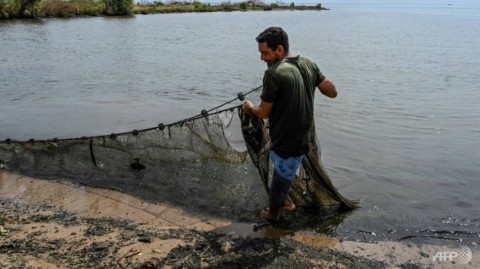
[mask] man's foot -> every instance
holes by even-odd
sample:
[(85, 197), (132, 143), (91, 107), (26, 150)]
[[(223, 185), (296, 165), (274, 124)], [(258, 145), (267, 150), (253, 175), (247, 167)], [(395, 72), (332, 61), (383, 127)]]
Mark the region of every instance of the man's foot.
[(270, 221), (276, 221), (278, 218), (278, 214), (273, 214), (269, 211), (271, 210), (262, 210), (260, 213), (260, 217), (263, 219)]
[(293, 202), (290, 197), (291, 196), (287, 196), (285, 200), (284, 205), (282, 208), (283, 210), (288, 211), (294, 211), (296, 208), (295, 204)]

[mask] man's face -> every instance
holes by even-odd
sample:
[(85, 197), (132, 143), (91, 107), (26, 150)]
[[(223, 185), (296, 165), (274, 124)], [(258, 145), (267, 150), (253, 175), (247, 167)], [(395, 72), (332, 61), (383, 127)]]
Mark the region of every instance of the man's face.
[(261, 60), (266, 62), (268, 66), (270, 66), (278, 62), (284, 57), (283, 48), (281, 45), (277, 46), (277, 50), (272, 50), (267, 44), (267, 42), (259, 42), (258, 45), (259, 51), (261, 55)]

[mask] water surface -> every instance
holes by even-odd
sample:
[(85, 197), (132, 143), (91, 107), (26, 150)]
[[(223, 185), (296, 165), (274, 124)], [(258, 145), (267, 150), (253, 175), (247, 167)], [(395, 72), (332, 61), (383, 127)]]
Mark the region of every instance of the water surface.
[(373, 240), (399, 239), (409, 235), (443, 237), (434, 231), (461, 231), (452, 237), (478, 243), (480, 230), (479, 192), (480, 154), (480, 56), (477, 52), (480, 41), (480, 10), (479, 6), (334, 5), (330, 11), (244, 12), (201, 14), (179, 14), (136, 16), (132, 18), (112, 18), (50, 19), (35, 21), (0, 21), (0, 139), (61, 138), (105, 134), (155, 126), (161, 122), (168, 123), (185, 118), (234, 98), (239, 91), (245, 92), (261, 84), (265, 64), (259, 60), (255, 38), (266, 26), (281, 25), (289, 34), (292, 52), (315, 60), (325, 75), (336, 83), (340, 95), (334, 100), (317, 95), (315, 113), (324, 162), (335, 184), (346, 197), (359, 199), (362, 208), (347, 216), (336, 231), (354, 238)]

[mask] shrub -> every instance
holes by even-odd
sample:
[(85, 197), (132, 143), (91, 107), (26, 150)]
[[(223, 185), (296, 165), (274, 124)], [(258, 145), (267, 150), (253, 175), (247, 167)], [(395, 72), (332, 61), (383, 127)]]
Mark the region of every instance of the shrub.
[(51, 0), (44, 2), (42, 7), (43, 15), (49, 17), (69, 17), (81, 15), (87, 15), (94, 16), (98, 15), (103, 11), (103, 7), (102, 3), (92, 0), (62, 1), (64, 0)]
[(19, 17), (37, 17), (40, 13), (39, 6), (40, 0), (0, 0), (0, 18)]
[(14, 12), (14, 5), (13, 0), (0, 0), (0, 18), (8, 18), (11, 16), (17, 12)]
[(108, 15), (131, 15), (133, 10), (133, 0), (104, 0), (105, 6), (105, 14)]
[(70, 17), (75, 15), (78, 14), (78, 7), (76, 3), (63, 1), (61, 0), (55, 0), (53, 1), (48, 1), (43, 4), (43, 10), (44, 16), (51, 17)]
[(244, 2), (242, 2), (239, 6), (240, 9), (244, 11), (248, 10), (247, 9), (247, 4)]

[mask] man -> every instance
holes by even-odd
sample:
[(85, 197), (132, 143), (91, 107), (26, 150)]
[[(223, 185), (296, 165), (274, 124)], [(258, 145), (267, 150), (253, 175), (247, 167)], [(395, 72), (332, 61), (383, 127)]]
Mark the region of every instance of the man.
[(243, 105), (243, 111), (263, 119), (268, 118), (270, 127), (269, 131), (271, 139), (270, 158), (273, 163), (274, 168), (270, 190), (270, 206), (268, 210), (261, 211), (260, 215), (263, 219), (272, 220), (277, 220), (281, 209), (286, 210), (294, 210), (295, 206), (288, 194), (291, 185), (302, 160), (304, 154), (308, 152), (308, 144), (311, 134), (310, 129), (313, 123), (313, 108), (314, 94), (317, 87), (322, 94), (334, 99), (337, 94), (335, 85), (323, 76), (316, 64), (301, 56), (294, 56), (289, 53), (289, 47), (288, 36), (282, 28), (276, 27), (270, 27), (258, 35), (256, 39), (261, 58), (268, 66), (263, 79), (263, 88), (260, 105), (256, 106), (248, 99)]

